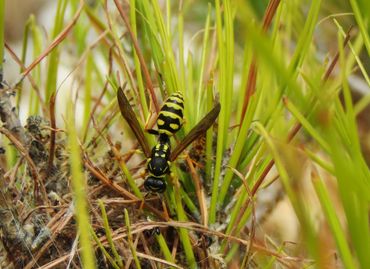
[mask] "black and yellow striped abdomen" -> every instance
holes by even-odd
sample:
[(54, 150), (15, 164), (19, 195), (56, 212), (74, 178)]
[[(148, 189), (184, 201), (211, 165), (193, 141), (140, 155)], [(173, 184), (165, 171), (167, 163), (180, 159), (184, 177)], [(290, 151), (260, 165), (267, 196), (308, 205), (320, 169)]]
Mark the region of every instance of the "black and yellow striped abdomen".
[(178, 131), (181, 127), (183, 123), (183, 118), (184, 102), (182, 94), (180, 92), (176, 92), (168, 97), (164, 103), (159, 113), (157, 120), (158, 133), (168, 135), (166, 136), (171, 136)]

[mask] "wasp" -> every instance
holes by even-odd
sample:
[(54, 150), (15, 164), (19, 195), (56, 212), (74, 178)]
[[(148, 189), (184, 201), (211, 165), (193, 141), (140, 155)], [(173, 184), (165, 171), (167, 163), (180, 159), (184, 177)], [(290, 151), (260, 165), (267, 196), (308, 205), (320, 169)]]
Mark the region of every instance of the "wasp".
[(198, 137), (207, 131), (207, 130), (215, 121), (220, 111), (220, 105), (218, 102), (213, 108), (184, 138), (171, 152), (170, 137), (181, 128), (183, 121), (183, 111), (184, 107), (182, 95), (178, 92), (167, 98), (158, 115), (157, 122), (157, 126), (158, 130), (149, 130), (151, 134), (159, 135), (158, 143), (151, 150), (145, 138), (144, 132), (140, 125), (130, 104), (121, 87), (117, 92), (117, 96), (118, 102), (122, 116), (126, 120), (136, 137), (147, 159), (147, 170), (149, 174), (145, 180), (144, 186), (147, 191), (162, 193), (166, 190), (166, 184), (164, 180), (165, 176), (170, 172), (170, 163), (175, 160), (182, 151), (186, 148)]

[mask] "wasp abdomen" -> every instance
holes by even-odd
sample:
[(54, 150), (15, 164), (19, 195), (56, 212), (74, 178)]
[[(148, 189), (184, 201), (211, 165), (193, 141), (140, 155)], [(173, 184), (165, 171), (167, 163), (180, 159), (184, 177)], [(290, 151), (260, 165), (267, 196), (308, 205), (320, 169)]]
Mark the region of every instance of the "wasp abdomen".
[(164, 134), (170, 136), (177, 132), (181, 127), (183, 123), (183, 118), (184, 102), (182, 94), (180, 92), (176, 92), (168, 97), (166, 100), (159, 113), (157, 120), (158, 134)]

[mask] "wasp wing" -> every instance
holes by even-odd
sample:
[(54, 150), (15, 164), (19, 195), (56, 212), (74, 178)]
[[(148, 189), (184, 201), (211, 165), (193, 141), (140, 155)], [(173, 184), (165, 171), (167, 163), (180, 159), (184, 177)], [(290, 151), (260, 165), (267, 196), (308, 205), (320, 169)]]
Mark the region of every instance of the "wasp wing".
[(170, 159), (171, 162), (175, 160), (180, 153), (187, 147), (197, 138), (208, 130), (217, 118), (221, 108), (220, 103), (217, 103), (211, 111), (188, 133), (185, 137), (176, 147), (172, 152)]
[(151, 151), (146, 139), (143, 131), (130, 104), (128, 100), (121, 87), (120, 87), (117, 92), (117, 97), (120, 110), (122, 115), (125, 119), (129, 125), (136, 137), (146, 157), (149, 158), (151, 154)]

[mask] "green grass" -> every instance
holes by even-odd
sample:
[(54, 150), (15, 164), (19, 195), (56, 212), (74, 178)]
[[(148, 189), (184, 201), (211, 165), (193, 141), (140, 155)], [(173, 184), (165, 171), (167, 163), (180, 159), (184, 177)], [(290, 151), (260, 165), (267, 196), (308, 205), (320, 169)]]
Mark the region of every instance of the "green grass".
[[(6, 50), (6, 58), (19, 62), (19, 73), (26, 77), (14, 85), (17, 95), (16, 104), (29, 115), (39, 114), (50, 121), (55, 108), (56, 128), (45, 127), (39, 136), (34, 134), (30, 140), (38, 140), (45, 148), (46, 160), (38, 161), (31, 150), (26, 155), (7, 141), (17, 141), (6, 132), (2, 132), (0, 145), (6, 149), (6, 157), (0, 160), (11, 197), (22, 197), (22, 208), (12, 203), (20, 223), (45, 226), (62, 239), (45, 239), (44, 246), (53, 246), (50, 251), (58, 251), (58, 262), (41, 247), (34, 251), (32, 258), (24, 258), (29, 267), (37, 262), (39, 267), (55, 261), (60, 267), (72, 262), (76, 267), (97, 268), (104, 266), (142, 268), (156, 264), (158, 268), (218, 268), (223, 266), (249, 269), (254, 264), (259, 268), (370, 268), (370, 238), (369, 223), (370, 171), (365, 159), (366, 142), (361, 141), (361, 130), (366, 127), (362, 119), (370, 103), (370, 93), (354, 100), (354, 86), (349, 78), (354, 76), (369, 88), (369, 16), (367, 6), (363, 1), (350, 0), (348, 7), (336, 1), (263, 1), (258, 5), (243, 1), (217, 0), (210, 3), (202, 1), (126, 1), (122, 7), (122, 1), (87, 3), (59, 0), (52, 16), (52, 30), (46, 34), (32, 15), (25, 26), (21, 52), (13, 55)], [(130, 127), (120, 115), (116, 97), (116, 89), (123, 86), (142, 128), (151, 128), (164, 99), (174, 91), (181, 91), (185, 98), (185, 125), (171, 141), (173, 148), (218, 101), (221, 105), (221, 111), (214, 125), (205, 134), (203, 153), (198, 160), (189, 146), (171, 165), (171, 173), (166, 179), (168, 187), (163, 195), (147, 194), (142, 186), (145, 176), (145, 158)], [(298, 220), (297, 235), (283, 230), (287, 213), (277, 212), (278, 218), (271, 219), (281, 203), (291, 207), (291, 214)], [(38, 168), (34, 172), (51, 195), (37, 198), (30, 194), (37, 191), (32, 174), (28, 171), (30, 157)], [(55, 154), (53, 164), (58, 177), (57, 183), (52, 183), (53, 176), (46, 164), (50, 159), (49, 154)], [(65, 222), (61, 217), (73, 203), (75, 207), (74, 218)], [(4, 47), (3, 38), (4, 26), (0, 23), (0, 57)], [(145, 232), (159, 226), (161, 233), (147, 237)], [(151, 147), (156, 143), (156, 137), (145, 134)], [(56, 148), (52, 148), (51, 134), (55, 135)], [(0, 17), (4, 18), (1, 0)], [(265, 194), (269, 197), (267, 202), (261, 199)], [(51, 101), (56, 94), (55, 107)], [(42, 224), (32, 223), (38, 218)], [(270, 220), (275, 228), (269, 228)], [(77, 237), (78, 247), (73, 245)]]
[(81, 171), (82, 167), (81, 159), (80, 158), (81, 154), (79, 146), (78, 139), (73, 113), (75, 111), (71, 101), (69, 102), (67, 114), (67, 129), (69, 136), (68, 141), (68, 145), (70, 152), (70, 160), (73, 192), (75, 199), (75, 212), (78, 226), (79, 238), (82, 249), (81, 253), (82, 259), (82, 264), (87, 268), (96, 268), (94, 255), (90, 233), (90, 228), (89, 216), (87, 206), (87, 196), (86, 179)]

